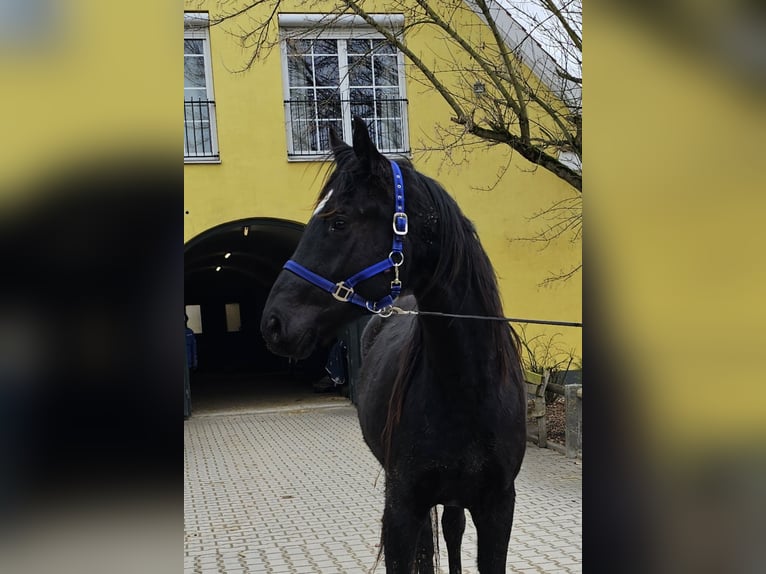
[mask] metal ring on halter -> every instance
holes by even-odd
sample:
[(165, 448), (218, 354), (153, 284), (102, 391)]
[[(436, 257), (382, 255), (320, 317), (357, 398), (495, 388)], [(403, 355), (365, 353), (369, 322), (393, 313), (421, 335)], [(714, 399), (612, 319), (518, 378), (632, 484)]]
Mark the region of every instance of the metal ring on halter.
[(394, 312), (394, 310), (393, 306), (389, 306), (380, 310), (377, 314), (382, 317), (385, 318), (392, 316)]
[(377, 309), (376, 305), (374, 302), (366, 301), (365, 304), (365, 308), (366, 306), (367, 310), (375, 314), (380, 314), (381, 310)]
[[(402, 265), (404, 261), (404, 256), (403, 252), (398, 252), (391, 251), (388, 257), (394, 267), (398, 267)], [(394, 255), (398, 255), (400, 256), (400, 260), (398, 262), (394, 260)]]

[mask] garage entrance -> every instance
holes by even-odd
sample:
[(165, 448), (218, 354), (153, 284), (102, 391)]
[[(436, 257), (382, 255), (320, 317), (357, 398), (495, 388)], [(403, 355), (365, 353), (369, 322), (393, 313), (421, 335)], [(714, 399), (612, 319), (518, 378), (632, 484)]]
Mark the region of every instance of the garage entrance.
[(286, 220), (267, 218), (251, 218), (229, 222), (208, 230), (188, 242), (184, 253), (185, 307), (189, 327), (194, 331), (197, 348), (197, 368), (190, 373), (191, 414), (225, 410), (242, 410), (314, 401), (333, 395), (340, 397), (342, 389), (334, 385), (324, 369), (330, 348), (320, 348), (309, 358), (296, 362), (274, 355), (267, 349), (260, 333), (260, 324), (263, 308), (271, 288), (283, 265), (293, 253), (304, 228), (302, 224)]

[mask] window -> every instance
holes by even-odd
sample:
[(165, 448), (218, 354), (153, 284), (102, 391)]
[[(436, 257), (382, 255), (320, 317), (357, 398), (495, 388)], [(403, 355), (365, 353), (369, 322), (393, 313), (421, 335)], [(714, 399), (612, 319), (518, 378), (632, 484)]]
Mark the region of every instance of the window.
[(212, 87), (212, 76), (210, 62), (210, 52), (207, 14), (199, 13), (186, 13), (184, 17), (184, 156), (185, 162), (204, 161), (217, 161), (219, 157), (215, 117), (215, 104)]
[(390, 153), (409, 153), (409, 146), (407, 134), (406, 105), (402, 56), (386, 39), (364, 27), (353, 27), (342, 29), (325, 26), (320, 32), (303, 30), (282, 29), (282, 46), (285, 87), (285, 107), (288, 148), (290, 158), (325, 156), (329, 151), (329, 127), (346, 141), (351, 141), (352, 117), (359, 116), (365, 120), (378, 149)]
[(225, 306), (226, 326), (227, 332), (239, 332), (241, 329), (241, 324), (240, 307), (239, 303), (226, 303)]

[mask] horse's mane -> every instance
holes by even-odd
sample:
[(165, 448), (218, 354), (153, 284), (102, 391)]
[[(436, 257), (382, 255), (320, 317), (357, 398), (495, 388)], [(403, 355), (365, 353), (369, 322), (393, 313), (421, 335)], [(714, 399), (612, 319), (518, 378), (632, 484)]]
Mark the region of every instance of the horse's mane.
[[(439, 255), (433, 275), (426, 292), (440, 285), (454, 284), (460, 276), (470, 278), (469, 288), (463, 293), (463, 299), (457, 309), (458, 314), (469, 296), (477, 297), (483, 312), (488, 316), (500, 317), (504, 315), (496, 273), (481, 243), (474, 225), (462, 212), (456, 202), (437, 181), (416, 171), (409, 162), (401, 162), (410, 176), (410, 181), (416, 180), (423, 192), (414, 194), (414, 210), (427, 214), (431, 205), (433, 210), (431, 217), (435, 218), (436, 241), (439, 246)], [(499, 384), (511, 382), (522, 383), (523, 379), (520, 366), (520, 338), (508, 322), (491, 321), (494, 348), (499, 349), (500, 369), (505, 375)]]
[[(430, 242), (438, 246), (438, 257), (432, 277), (425, 289), (426, 294), (438, 285), (452, 285), (461, 277), (469, 279), (469, 284), (457, 306), (458, 314), (469, 297), (477, 297), (484, 315), (502, 318), (503, 312), (497, 278), (488, 256), (482, 246), (473, 224), (464, 215), (455, 201), (437, 181), (416, 171), (409, 161), (398, 161), (408, 183), (407, 190), (408, 212), (417, 213), (426, 220), (425, 235), (416, 240)], [(403, 351), (389, 404), (388, 414), (382, 437), (386, 469), (390, 460), (391, 441), (394, 430), (400, 419), (407, 391), (423, 349), (422, 333), (416, 321), (411, 344)], [(523, 398), (523, 377), (520, 360), (520, 343), (518, 335), (508, 323), (500, 321), (492, 321), (489, 326), (491, 330), (491, 348), (497, 350), (498, 385), (512, 385), (519, 389)], [(422, 309), (432, 311), (443, 311), (440, 309)]]

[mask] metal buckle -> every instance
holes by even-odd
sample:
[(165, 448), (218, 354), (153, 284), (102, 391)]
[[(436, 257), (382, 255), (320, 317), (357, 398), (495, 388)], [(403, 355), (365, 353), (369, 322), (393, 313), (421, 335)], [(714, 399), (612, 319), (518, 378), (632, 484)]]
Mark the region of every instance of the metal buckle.
[[(408, 217), (406, 213), (402, 212), (395, 212), (393, 216), (393, 230), (396, 235), (405, 236), (408, 232)], [(404, 218), (404, 230), (400, 231), (397, 226), (397, 218)]]
[(348, 302), (352, 297), (354, 293), (353, 288), (346, 286), (342, 280), (335, 285), (335, 289), (332, 293), (332, 296), (337, 300), (341, 302)]
[[(391, 251), (389, 254), (389, 259), (393, 267), (397, 268), (403, 264), (404, 260), (404, 256), (403, 252), (397, 251)], [(398, 262), (394, 257), (398, 255)]]

